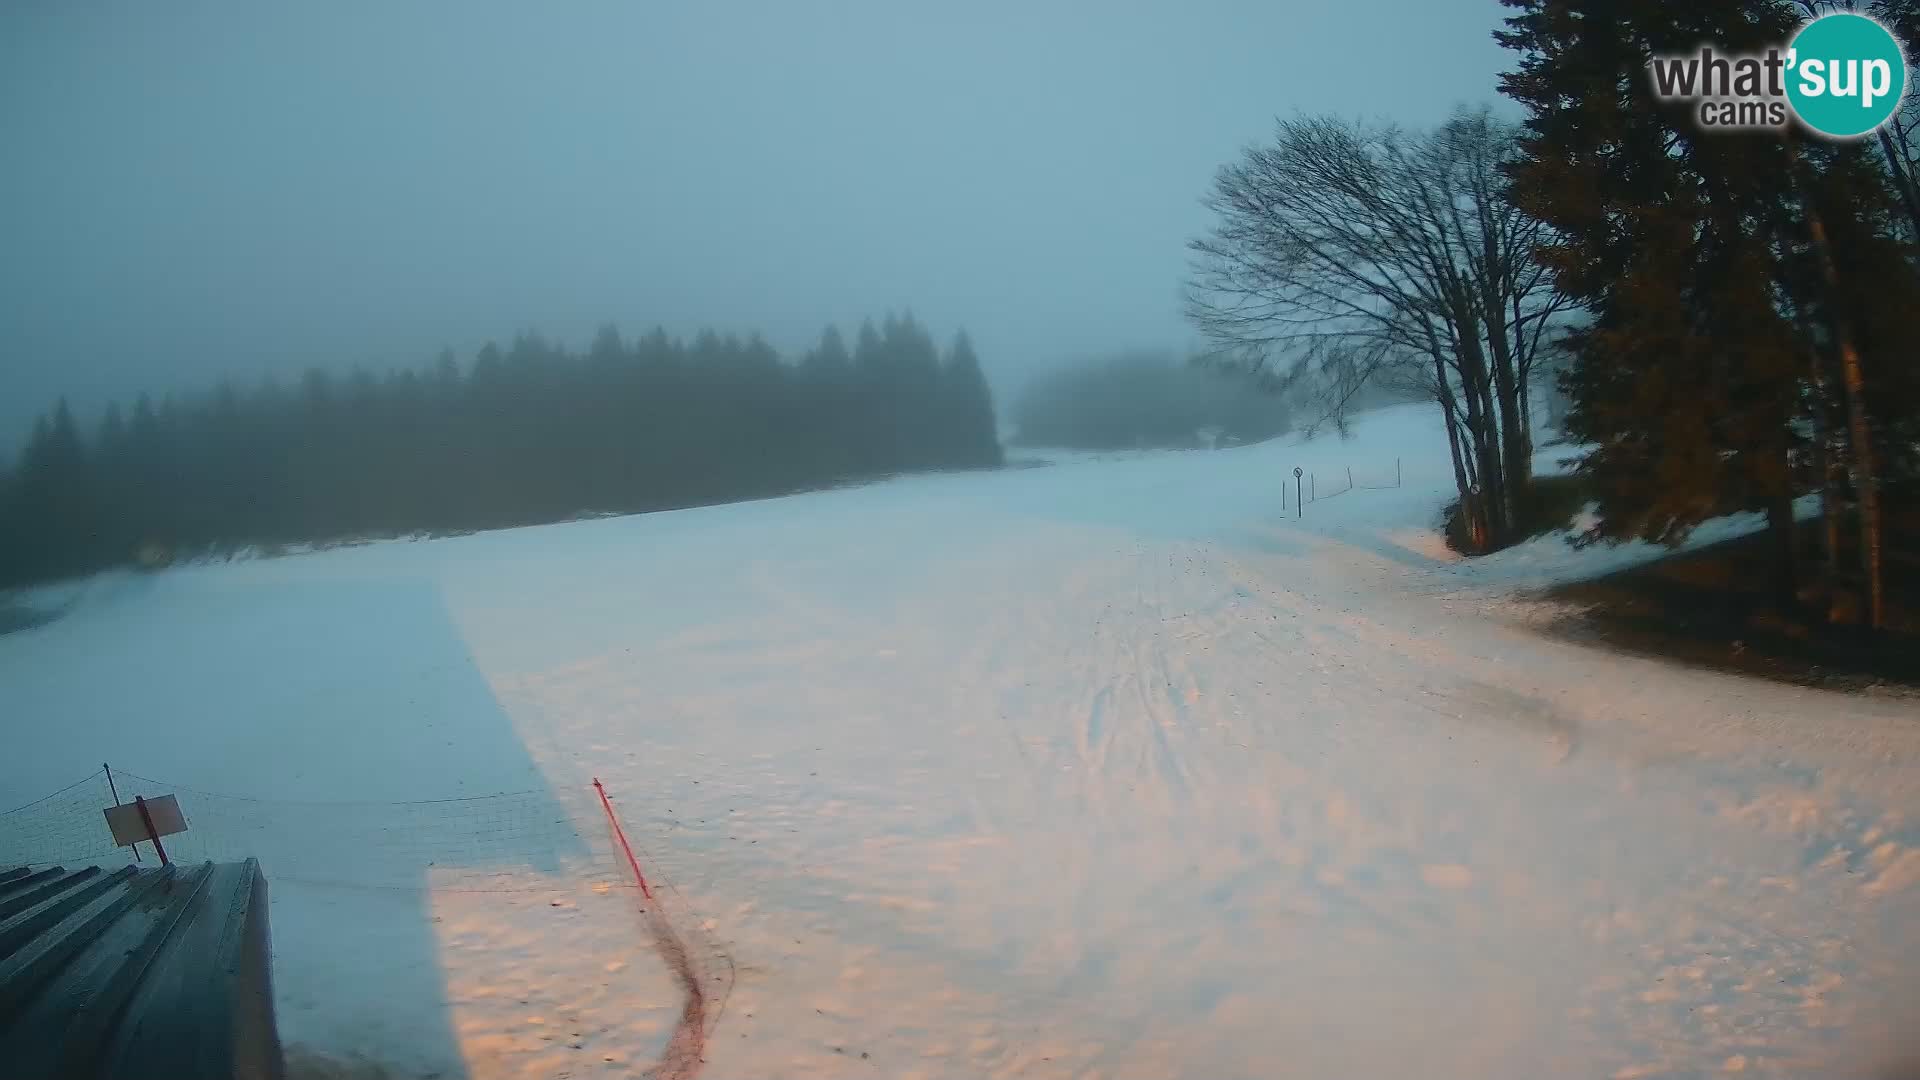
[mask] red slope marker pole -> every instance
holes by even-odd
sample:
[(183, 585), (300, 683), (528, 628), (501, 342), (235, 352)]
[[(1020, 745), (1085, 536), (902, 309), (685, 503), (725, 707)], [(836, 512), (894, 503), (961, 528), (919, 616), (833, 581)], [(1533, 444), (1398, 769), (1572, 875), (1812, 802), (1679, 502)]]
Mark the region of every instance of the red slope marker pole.
[(644, 898), (651, 901), (651, 893), (637, 861), (600, 780), (596, 776), (593, 780), (593, 785), (598, 793), (612, 830), (625, 855)]

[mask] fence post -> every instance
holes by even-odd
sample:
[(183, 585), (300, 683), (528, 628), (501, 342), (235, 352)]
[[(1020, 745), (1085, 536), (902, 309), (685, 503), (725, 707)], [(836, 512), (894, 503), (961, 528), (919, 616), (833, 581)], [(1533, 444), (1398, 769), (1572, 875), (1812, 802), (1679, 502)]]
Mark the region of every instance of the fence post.
[(135, 799), (139, 814), (148, 832), (148, 838), (153, 844), (163, 867), (170, 865), (168, 858), (162, 845), (143, 796), (137, 795)]
[(1346, 470), (1350, 490), (1353, 486), (1353, 480), (1351, 466), (1348, 466)]
[(1396, 481), (1395, 488), (1401, 487), (1401, 459), (1397, 455), (1396, 460)]
[(1317, 478), (1315, 474), (1309, 473), (1308, 477), (1309, 485), (1309, 493), (1310, 497), (1313, 501), (1317, 501), (1317, 491), (1316, 480)]

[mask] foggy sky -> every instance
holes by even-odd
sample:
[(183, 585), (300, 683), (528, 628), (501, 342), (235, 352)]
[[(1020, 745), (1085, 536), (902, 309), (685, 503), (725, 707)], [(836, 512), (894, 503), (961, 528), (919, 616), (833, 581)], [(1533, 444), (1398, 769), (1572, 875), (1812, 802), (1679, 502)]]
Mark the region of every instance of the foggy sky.
[(909, 306), (942, 338), (964, 324), (1002, 395), (1032, 366), (1106, 347), (1183, 345), (1194, 337), (1178, 313), (1185, 240), (1208, 223), (1198, 203), (1216, 167), (1296, 109), (1430, 124), (1457, 104), (1491, 102), (1506, 58), (1491, 40), (1498, 0), (1377, 0), (1368, 4), (853, 0), (767, 2), (158, 4), (11, 0), (0, 7), (0, 458), (9, 457), (30, 418), (64, 393), (89, 416), (105, 399), (305, 368), (416, 365), (447, 344), (468, 359), (481, 342), (531, 327), (583, 347), (594, 326), (759, 329), (783, 352), (806, 344), (824, 324)]

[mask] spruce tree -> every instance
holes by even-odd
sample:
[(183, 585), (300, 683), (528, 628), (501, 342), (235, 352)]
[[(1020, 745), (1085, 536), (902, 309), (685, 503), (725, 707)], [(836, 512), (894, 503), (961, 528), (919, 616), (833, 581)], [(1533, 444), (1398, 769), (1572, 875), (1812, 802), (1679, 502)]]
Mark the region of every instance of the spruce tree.
[(804, 355), (802, 362), (803, 370), (824, 374), (843, 374), (850, 368), (852, 361), (838, 328), (830, 325), (822, 331), (818, 344)]
[(1703, 134), (1687, 107), (1656, 100), (1645, 67), (1650, 55), (1687, 51), (1708, 40), (1728, 52), (1754, 52), (1787, 39), (1793, 22), (1784, 7), (1733, 0), (1706, 0), (1680, 5), (1653, 0), (1503, 0), (1518, 11), (1495, 37), (1521, 55), (1518, 69), (1503, 78), (1503, 89), (1529, 110), (1522, 159), (1512, 169), (1519, 203), (1552, 226), (1562, 238), (1547, 255), (1563, 287), (1586, 308), (1590, 322), (1572, 341), (1567, 432), (1592, 447), (1579, 466), (1594, 482), (1600, 509), (1595, 536), (1673, 542), (1707, 518), (1738, 509), (1766, 509), (1775, 532), (1782, 592), (1793, 583), (1790, 535), (1795, 413), (1804, 369), (1801, 344), (1777, 302), (1778, 254), (1791, 240), (1793, 195), (1787, 142), (1772, 134)]
[(963, 329), (956, 334), (941, 371), (943, 405), (951, 422), (945, 427), (951, 434), (950, 452), (954, 463), (966, 466), (998, 466), (1003, 461), (990, 390), (969, 337)]
[(1580, 463), (1599, 488), (1601, 536), (1674, 540), (1705, 518), (1732, 509), (1764, 509), (1774, 532), (1782, 593), (1794, 583), (1791, 498), (1809, 486), (1821, 489), (1830, 508), (1849, 499), (1858, 506), (1859, 568), (1867, 582), (1872, 622), (1883, 619), (1880, 541), (1882, 466), (1910, 459), (1915, 395), (1904, 345), (1920, 327), (1911, 298), (1920, 294), (1911, 252), (1899, 243), (1897, 179), (1868, 142), (1838, 143), (1810, 138), (1798, 129), (1703, 132), (1687, 107), (1656, 101), (1644, 67), (1650, 55), (1689, 52), (1705, 41), (1726, 54), (1761, 52), (1792, 37), (1797, 9), (1792, 4), (1710, 0), (1503, 0), (1517, 11), (1497, 38), (1521, 58), (1502, 86), (1529, 110), (1524, 160), (1512, 170), (1521, 203), (1565, 238), (1550, 254), (1561, 284), (1586, 306), (1590, 322), (1573, 340), (1567, 431), (1595, 447)]

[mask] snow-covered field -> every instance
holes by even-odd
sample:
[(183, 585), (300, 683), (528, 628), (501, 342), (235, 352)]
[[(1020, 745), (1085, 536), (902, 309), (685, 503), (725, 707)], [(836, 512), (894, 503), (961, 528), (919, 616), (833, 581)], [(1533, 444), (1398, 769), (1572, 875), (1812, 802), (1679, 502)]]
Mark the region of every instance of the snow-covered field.
[[(604, 777), (650, 872), (674, 884), (681, 931), (725, 946), (735, 966), (706, 1050), (705, 1077), (1611, 1077), (1876, 1075), (1920, 1015), (1920, 700), (1836, 695), (1616, 656), (1536, 635), (1518, 589), (1649, 557), (1643, 549), (1576, 552), (1547, 539), (1465, 566), (1441, 547), (1432, 524), (1450, 486), (1443, 439), (1425, 410), (1399, 407), (1370, 416), (1355, 439), (1070, 462), (1047, 468), (919, 478), (789, 499), (197, 568), (95, 583), (52, 624), (0, 637), (0, 806), (34, 799), (108, 760), (191, 788), (293, 801), (427, 799), (535, 789), (596, 844), (605, 838), (588, 779)], [(296, 881), (296, 855), (266, 849), (283, 1038), (309, 1052), (387, 1064), (398, 1076), (629, 1076), (657, 1058), (680, 1012), (679, 992), (633, 915), (634, 892), (550, 872), (518, 892), (459, 892), (436, 866), (409, 890)], [(1278, 489), (1291, 466), (1379, 480), (1403, 457), (1405, 488), (1351, 492), (1283, 514)]]

